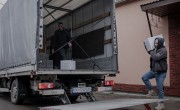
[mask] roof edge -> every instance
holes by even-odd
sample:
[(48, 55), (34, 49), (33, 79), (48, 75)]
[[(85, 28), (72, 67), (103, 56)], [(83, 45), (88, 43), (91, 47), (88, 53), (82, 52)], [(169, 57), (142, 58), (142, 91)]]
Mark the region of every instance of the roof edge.
[(142, 11), (146, 11), (154, 8), (160, 7), (166, 5), (172, 4), (175, 3), (180, 2), (180, 0), (159, 0), (145, 4), (141, 5), (141, 7)]
[(139, 0), (121, 0), (123, 1), (116, 2), (116, 7), (117, 7), (127, 4), (138, 1), (141, 1)]

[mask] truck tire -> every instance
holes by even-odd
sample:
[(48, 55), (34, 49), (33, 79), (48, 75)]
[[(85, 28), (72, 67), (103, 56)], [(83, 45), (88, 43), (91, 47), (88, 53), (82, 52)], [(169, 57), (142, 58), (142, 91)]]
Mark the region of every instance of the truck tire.
[(14, 104), (22, 104), (25, 98), (27, 92), (28, 92), (24, 83), (18, 78), (17, 78), (13, 80), (11, 87), (11, 96), (10, 94), (11, 98), (11, 102)]

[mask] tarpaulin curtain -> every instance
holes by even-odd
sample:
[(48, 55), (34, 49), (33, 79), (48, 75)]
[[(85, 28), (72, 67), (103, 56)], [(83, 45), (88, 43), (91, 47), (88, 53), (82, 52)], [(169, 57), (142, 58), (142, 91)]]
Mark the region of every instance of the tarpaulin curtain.
[(0, 69), (24, 64), (29, 63), (34, 64), (36, 59), (36, 47), (35, 49), (36, 44), (36, 40), (37, 20), (37, 0), (8, 0), (4, 6), (0, 11)]

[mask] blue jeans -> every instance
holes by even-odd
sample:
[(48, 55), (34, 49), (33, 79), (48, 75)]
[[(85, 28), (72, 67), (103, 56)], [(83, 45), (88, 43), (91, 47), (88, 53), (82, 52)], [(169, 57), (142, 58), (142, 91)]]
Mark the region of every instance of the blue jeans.
[(158, 95), (159, 99), (164, 99), (164, 93), (163, 86), (166, 75), (166, 72), (161, 72), (163, 73), (150, 71), (148, 72), (147, 73), (143, 75), (142, 79), (146, 86), (148, 90), (152, 90), (152, 86), (149, 80), (155, 78), (156, 80), (158, 92)]

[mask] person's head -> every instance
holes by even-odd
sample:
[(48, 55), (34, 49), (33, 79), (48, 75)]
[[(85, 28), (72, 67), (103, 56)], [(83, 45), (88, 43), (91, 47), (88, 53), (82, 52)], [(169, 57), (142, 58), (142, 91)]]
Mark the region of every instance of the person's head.
[(154, 42), (154, 45), (156, 49), (160, 49), (160, 48), (164, 47), (164, 38), (156, 38)]
[(61, 30), (65, 29), (64, 28), (64, 26), (62, 22), (58, 22), (58, 28)]

